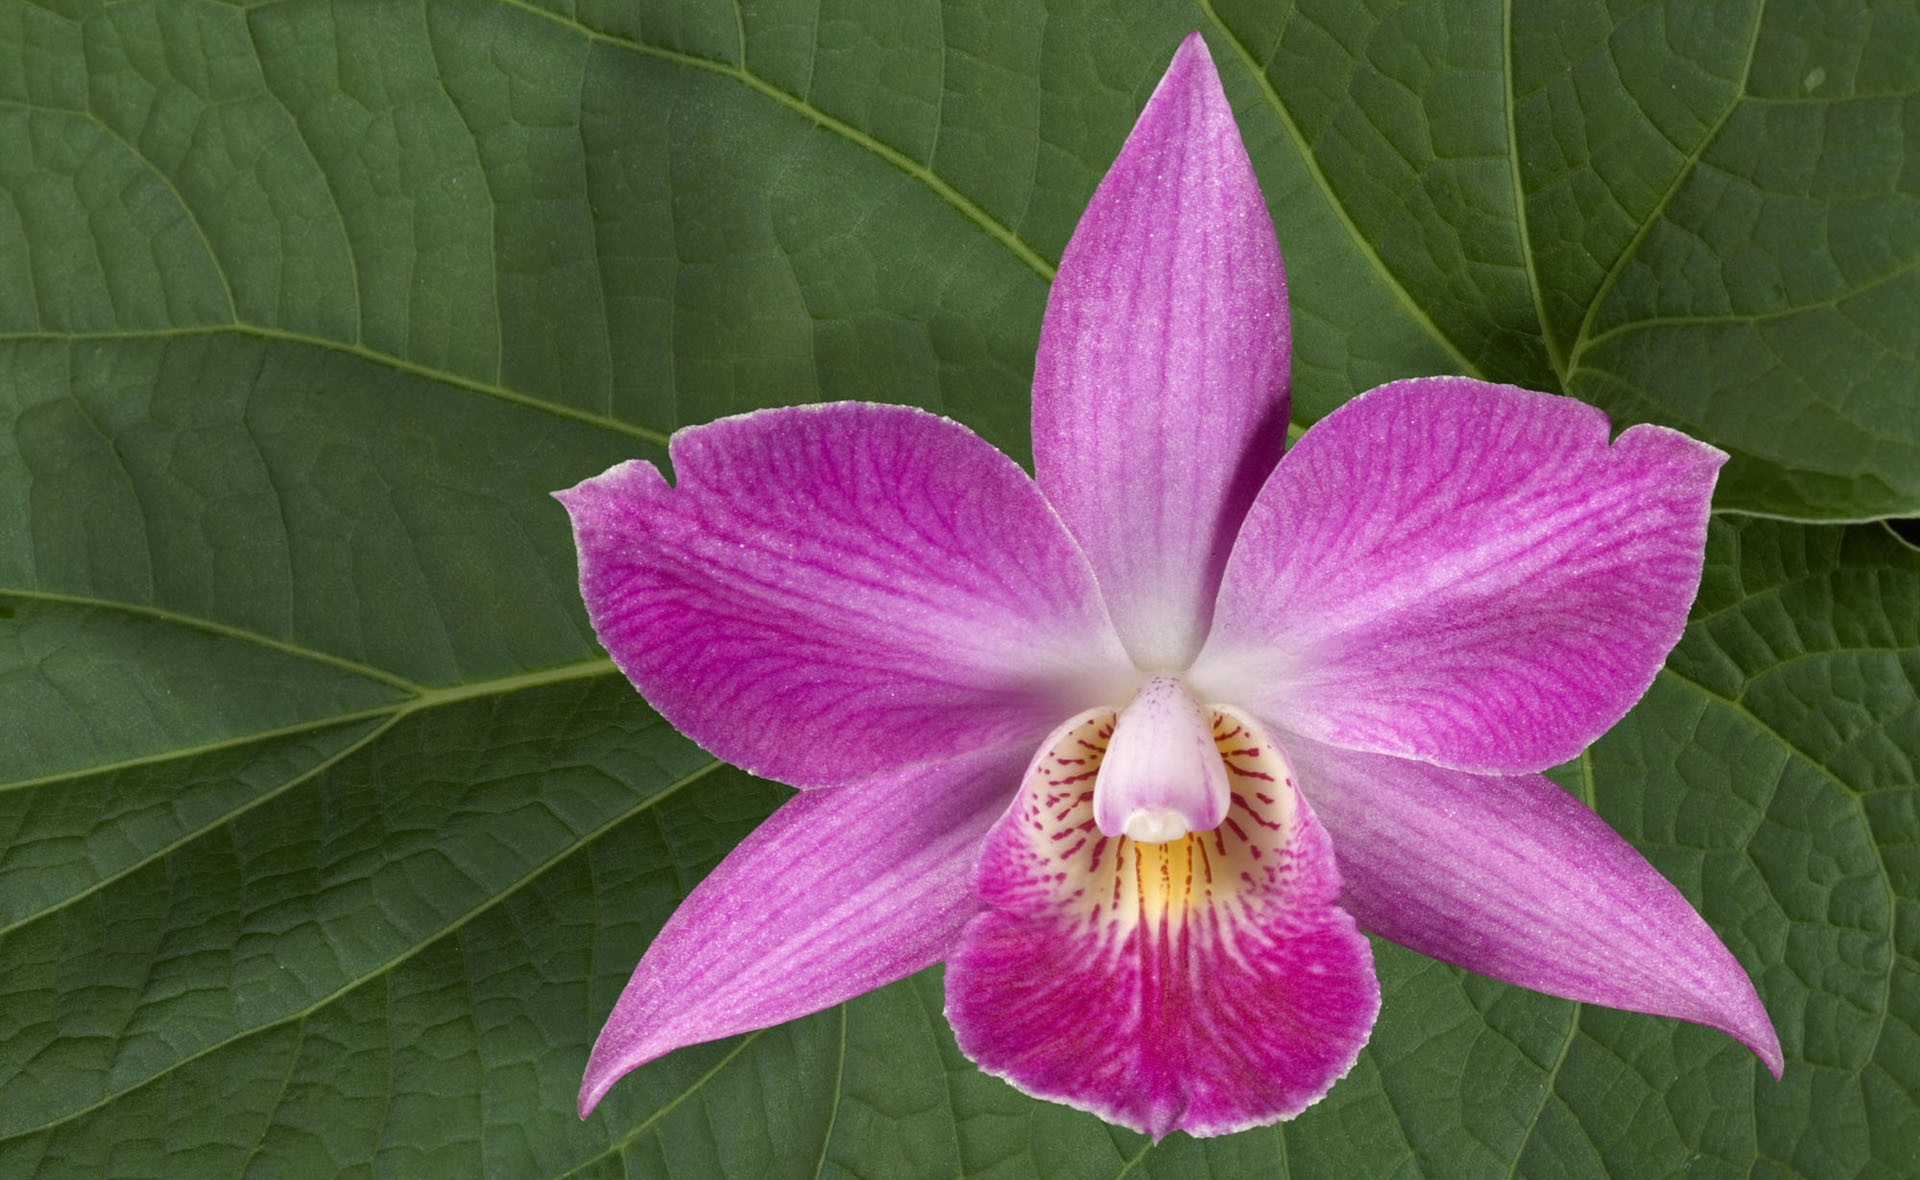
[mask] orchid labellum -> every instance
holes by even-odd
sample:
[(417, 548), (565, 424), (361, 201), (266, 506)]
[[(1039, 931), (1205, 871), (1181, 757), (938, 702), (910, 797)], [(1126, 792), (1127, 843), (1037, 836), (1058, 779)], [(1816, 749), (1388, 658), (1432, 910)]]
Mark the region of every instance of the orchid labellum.
[(1474, 971), (1559, 996), (1703, 1023), (1741, 1039), (1778, 1073), (1780, 1045), (1745, 973), (1687, 901), (1596, 815), (1538, 773), (1580, 751), (1638, 701), (1678, 637), (1698, 584), (1711, 491), (1724, 454), (1671, 430), (1637, 425), (1611, 440), (1605, 415), (1577, 401), (1459, 377), (1404, 380), (1362, 394), (1312, 427), (1284, 457), (1290, 333), (1276, 236), (1206, 47), (1196, 34), (1181, 47), (1068, 244), (1048, 302), (1033, 386), (1034, 478), (959, 424), (903, 406), (847, 403), (762, 411), (679, 431), (670, 444), (675, 483), (633, 461), (560, 494), (575, 524), (585, 601), (602, 642), (653, 708), (716, 757), (801, 789), (687, 897), (640, 963), (595, 1046), (580, 1098), (584, 1114), (623, 1073), (674, 1048), (791, 1020), (944, 960), (948, 1017), (967, 1056), (1020, 1089), (1152, 1133), (1220, 1134), (1289, 1117), (1321, 1097), (1354, 1064), (1381, 1004), (1365, 930)]

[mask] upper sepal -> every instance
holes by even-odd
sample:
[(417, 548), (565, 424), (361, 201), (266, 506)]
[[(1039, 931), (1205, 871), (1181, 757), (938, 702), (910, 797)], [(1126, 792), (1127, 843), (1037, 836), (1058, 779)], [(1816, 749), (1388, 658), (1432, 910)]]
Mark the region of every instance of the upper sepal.
[(1219, 579), (1241, 520), (1285, 446), (1290, 339), (1284, 276), (1272, 223), (1206, 45), (1196, 32), (1183, 43), (1076, 227), (1052, 284), (1035, 364), (1032, 435), (1036, 478), (1088, 555), (1127, 650), (1141, 669), (1185, 667), (1205, 638)]

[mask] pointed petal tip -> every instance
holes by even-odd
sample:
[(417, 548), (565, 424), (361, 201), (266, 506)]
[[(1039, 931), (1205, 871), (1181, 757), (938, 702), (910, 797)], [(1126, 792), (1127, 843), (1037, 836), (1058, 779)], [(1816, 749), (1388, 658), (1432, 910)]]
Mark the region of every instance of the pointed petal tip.
[(1728, 452), (1678, 430), (1650, 423), (1640, 423), (1621, 431), (1611, 441), (1611, 447), (1646, 448), (1664, 452), (1668, 460), (1677, 467), (1697, 468), (1711, 483), (1731, 456)]
[(1740, 978), (1745, 983), (1744, 994), (1733, 999), (1730, 1006), (1733, 1010), (1725, 1020), (1711, 1025), (1735, 1040), (1754, 1053), (1776, 1081), (1782, 1079), (1784, 1068), (1784, 1054), (1777, 1032), (1749, 979), (1742, 972)]
[(1771, 1053), (1761, 1053), (1760, 1058), (1775, 1081), (1782, 1080), (1784, 1071), (1784, 1058), (1776, 1037), (1771, 1042)]
[[(1174, 54), (1147, 104), (1149, 110), (1164, 93), (1175, 90), (1184, 91), (1188, 99), (1231, 117), (1223, 86), (1214, 59), (1201, 33), (1196, 30), (1186, 36)], [(1147, 112), (1143, 109), (1143, 120)]]
[(1291, 734), (1286, 742), (1314, 808), (1339, 850), (1343, 905), (1369, 932), (1478, 974), (1566, 999), (1694, 1023), (1728, 1036), (1750, 1049), (1777, 1079), (1784, 1065), (1779, 1039), (1747, 970), (1686, 897), (1596, 813), (1543, 776), (1477, 776), (1398, 758), (1346, 751)]
[(590, 1117), (611, 1084), (596, 1084), (590, 1072), (584, 1081), (578, 1095), (576, 1110), (578, 1119), (584, 1120)]
[(619, 1081), (633, 1071), (680, 1049), (729, 1036), (678, 1018), (678, 1013), (657, 1002), (649, 1006), (644, 1000), (624, 995), (602, 1030), (590, 1054), (577, 1099), (577, 1114), (585, 1120)]
[(1701, 921), (1700, 929), (1707, 932), (1698, 949), (1698, 964), (1679, 960), (1672, 965), (1676, 972), (1695, 976), (1690, 1002), (1682, 1006), (1659, 1002), (1659, 996), (1623, 997), (1618, 1002), (1600, 1001), (1614, 1007), (1678, 1019), (1719, 1032), (1753, 1053), (1776, 1081), (1783, 1077), (1784, 1055), (1779, 1036), (1751, 977), (1727, 945)]
[(1203, 644), (1223, 565), (1246, 513), (1285, 448), (1291, 344), (1284, 273), (1272, 219), (1206, 43), (1194, 33), (1176, 51), (1075, 228), (1050, 289), (1033, 375), (1033, 449), (1036, 479), (1096, 570), (1115, 625), (1138, 667), (1186, 667)]
[(617, 1010), (597, 1040), (584, 1073), (577, 1101), (577, 1114), (582, 1119), (589, 1117), (609, 1091), (627, 1074), (673, 1051), (711, 1038), (696, 1035), (676, 1035), (672, 1027), (660, 1027), (636, 1041), (623, 1041), (609, 1035), (615, 1032), (613, 1021), (619, 1014)]
[[(589, 1056), (577, 1100), (578, 1117), (586, 1119), (618, 1081), (632, 1071), (675, 1050), (716, 1037), (681, 1028), (670, 1011), (661, 1019), (660, 1003), (648, 1004), (646, 993), (636, 996), (630, 987), (604, 1024)], [(653, 1025), (642, 1035), (634, 1035), (642, 1025)]]
[(764, 1029), (832, 1007), (940, 961), (977, 908), (966, 885), (982, 840), (1007, 807), (1007, 784), (1015, 781), (1027, 757), (1023, 749), (982, 752), (935, 765), (916, 766), (850, 786), (802, 793), (789, 799), (730, 853), (687, 897), (652, 941), (609, 1014), (589, 1056), (577, 1102), (583, 1117), (626, 1074), (678, 1050)]
[(570, 487), (553, 491), (549, 494), (568, 511), (578, 541), (583, 528), (597, 524), (612, 524), (628, 505), (638, 507), (655, 493), (669, 488), (666, 478), (653, 463), (638, 458), (615, 464), (599, 474), (584, 479)]
[(1729, 982), (1728, 993), (1718, 997), (1718, 1002), (1708, 1001), (1710, 1008), (1692, 1014), (1630, 1005), (1617, 1005), (1630, 1010), (1642, 1010), (1695, 1023), (1723, 1034), (1750, 1051), (1776, 1081), (1782, 1079), (1784, 1068), (1784, 1053), (1777, 1033), (1750, 980), (1729, 951), (1725, 955), (1729, 981), (1737, 976), (1738, 984)]
[(582, 1121), (590, 1116), (613, 1085), (627, 1072), (639, 1063), (620, 1069), (609, 1068), (604, 1063), (597, 1044), (595, 1051), (590, 1057), (577, 1098), (577, 1115)]
[(1196, 28), (1184, 37), (1170, 63), (1167, 73), (1171, 77), (1177, 70), (1202, 69), (1218, 77), (1210, 51), (1201, 32)]

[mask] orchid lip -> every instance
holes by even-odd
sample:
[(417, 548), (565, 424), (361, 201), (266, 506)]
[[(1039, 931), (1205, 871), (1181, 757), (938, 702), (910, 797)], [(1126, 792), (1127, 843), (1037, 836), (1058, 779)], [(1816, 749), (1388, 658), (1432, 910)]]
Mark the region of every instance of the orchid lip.
[(984, 905), (946, 958), (947, 1011), (961, 1049), (988, 1071), (1035, 1095), (1061, 1101), (1157, 1137), (1177, 1129), (1212, 1136), (1290, 1117), (1318, 1098), (1352, 1066), (1380, 1007), (1369, 945), (1338, 902), (1339, 874), (1330, 843), (1301, 794), (1283, 748), (1252, 719), (1224, 704), (1206, 707), (1208, 734), (1229, 782), (1231, 813), (1214, 829), (1155, 842), (1095, 832), (1093, 775), (1111, 751), (1119, 720), (1111, 709), (1089, 709), (1052, 733), (1030, 764), (1015, 802), (988, 836), (972, 876), (974, 894)]

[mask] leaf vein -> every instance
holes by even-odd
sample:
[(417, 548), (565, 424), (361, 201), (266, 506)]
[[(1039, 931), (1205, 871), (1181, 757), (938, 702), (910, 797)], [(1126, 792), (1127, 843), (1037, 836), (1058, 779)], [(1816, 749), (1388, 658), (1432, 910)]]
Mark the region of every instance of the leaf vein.
[(311, 662), (325, 665), (418, 697), (429, 691), (426, 687), (369, 664), (308, 647), (298, 643), (204, 617), (187, 614), (154, 604), (138, 603), (87, 595), (20, 587), (0, 587), (0, 596), (54, 604), (120, 612), (239, 640)]
[(1509, 1180), (1518, 1176), (1521, 1163), (1525, 1156), (1527, 1146), (1539, 1129), (1540, 1121), (1555, 1095), (1558, 1076), (1569, 1056), (1572, 1045), (1577, 1037), (1582, 1004), (1576, 1001), (1570, 1005), (1566, 1030), (1557, 1054), (1543, 1074), (1538, 1103), (1526, 1123), (1507, 1170)]
[(1290, 111), (1285, 107), (1262, 66), (1233, 29), (1219, 16), (1211, 0), (1197, 0), (1198, 7), (1228, 42), (1261, 91), (1279, 123), (1291, 138), (1305, 167), (1362, 259), (1375, 271), (1386, 288), (1410, 318), (1444, 350), (1465, 375), (1484, 380), (1484, 374), (1438, 326), (1391, 271), (1357, 225), (1327, 177)]
[[(0, 938), (69, 908), (146, 867), (162, 860), (215, 828), (231, 823), (278, 798), (369, 746), (398, 723), (404, 715), (397, 713), (313, 766), (210, 821), (182, 832), (172, 841), (105, 874), (41, 910), (0, 927)], [(150, 971), (153, 962), (149, 958), (145, 968)], [(144, 984), (137, 991), (145, 992)]]
[(1743, 101), (1757, 49), (1766, 6), (1763, 0), (1756, 8), (1742, 74), (1730, 100), (1713, 124), (1704, 132), (1691, 152), (1684, 153), (1681, 163), (1668, 187), (1640, 224), (1634, 235), (1616, 258), (1591, 299), (1569, 352), (1571, 366), (1577, 367), (1601, 307), (1655, 225), (1659, 223), (1673, 199), (1695, 173), (1704, 156)]
[(619, 1139), (609, 1144), (600, 1152), (577, 1164), (555, 1179), (561, 1180), (578, 1175), (595, 1164), (617, 1153), (621, 1156), (624, 1173), (631, 1173), (626, 1164), (625, 1150), (656, 1125), (682, 1103), (704, 1087), (746, 1051), (767, 1029), (757, 1029), (744, 1035), (736, 1046), (704, 1074), (678, 1095), (657, 1110)]
[(1513, 0), (1503, 0), (1501, 29), (1503, 68), (1505, 76), (1505, 116), (1507, 136), (1507, 159), (1512, 190), (1519, 246), (1530, 296), (1549, 364), (1562, 392), (1566, 391), (1569, 374), (1568, 360), (1560, 352), (1558, 342), (1549, 324), (1533, 248), (1526, 193), (1521, 172), (1520, 145), (1517, 124), (1518, 97), (1515, 87), (1516, 72), (1513, 63)]
[(89, 332), (47, 331), (0, 333), (0, 342), (48, 340), (72, 343), (124, 340), (159, 340), (233, 334), (265, 341), (300, 345), (351, 356), (405, 374), (625, 435), (659, 446), (667, 445), (668, 435), (611, 416), (546, 400), (502, 385), (471, 378), (362, 345), (302, 332), (239, 321), (165, 328), (151, 328)]
[(297, 1071), (307, 1038), (307, 1021), (297, 1021), (295, 1045), (289, 1056), (287, 1068), (273, 1100), (266, 1108), (266, 1116), (262, 1123), (260, 1134), (239, 1171), (241, 1175), (247, 1175), (261, 1155), (275, 1126), (274, 1117), (283, 1105), (293, 1077)]
[[(257, 10), (249, 9), (238, 14), (245, 27), (249, 48), (261, 80), (261, 91), (273, 101), (286, 116), (293, 141), (297, 142), (314, 168), (340, 231), (342, 248), (354, 297), (354, 326), (353, 343), (359, 343), (365, 336), (365, 302), (360, 279), (358, 258), (344, 208), (333, 176), (322, 163), (292, 110), (266, 80), (268, 73), (265, 56), (262, 52), (254, 20)], [(240, 315), (229, 289), (229, 315), (237, 321)]]
[[(1920, 256), (1903, 266), (1830, 298), (1803, 303), (1772, 311), (1737, 314), (1658, 316), (1623, 322), (1586, 339), (1572, 362), (1573, 369), (1594, 367), (1581, 364), (1581, 357), (1609, 341), (1628, 334), (1677, 327), (1745, 326), (1771, 323), (1822, 310), (1839, 310), (1842, 304), (1900, 281), (1920, 270)], [(1886, 341), (1876, 341), (1890, 353), (1910, 362), (1920, 364), (1920, 353), (1902, 351)]]
[(814, 1180), (819, 1180), (823, 1177), (840, 1106), (844, 1100), (844, 1080), (847, 1051), (848, 1020), (847, 1007), (844, 1003), (838, 1006), (839, 1020), (835, 1069), (831, 1100), (828, 1109), (828, 1118), (814, 1170)]
[[(158, 1069), (152, 1075), (122, 1089), (107, 1093), (86, 1105), (32, 1127), (24, 1127), (8, 1138), (44, 1132), (82, 1117), (166, 1078), (170, 1074), (246, 1039), (294, 1021), (304, 1021), (353, 990), (390, 976), (392, 972), (440, 941), (466, 928), (471, 922), (499, 906), (571, 856), (594, 843), (639, 812), (649, 810), (724, 764), (715, 759), (679, 779), (620, 814), (612, 817), (569, 842), (496, 893), (475, 903), (438, 931), (321, 996), (303, 1008), (266, 1021), (217, 1040)], [(398, 715), (374, 735), (387, 730), (401, 719)]]
[(560, 14), (537, 8), (523, 0), (505, 0), (510, 5), (542, 19), (563, 25), (588, 39), (732, 79), (888, 163), (924, 185), (1010, 251), (1042, 279), (1051, 282), (1056, 269), (1008, 227), (934, 171), (873, 136), (832, 115), (803, 98), (783, 90), (747, 69), (744, 63), (736, 66), (597, 30)]
[(95, 126), (161, 183), (192, 227), (220, 284), (230, 316), (237, 318), (238, 311), (230, 281), (203, 223), (170, 176), (116, 129), (93, 111), (51, 107), (8, 101), (4, 105), (52, 115), (65, 115)]

